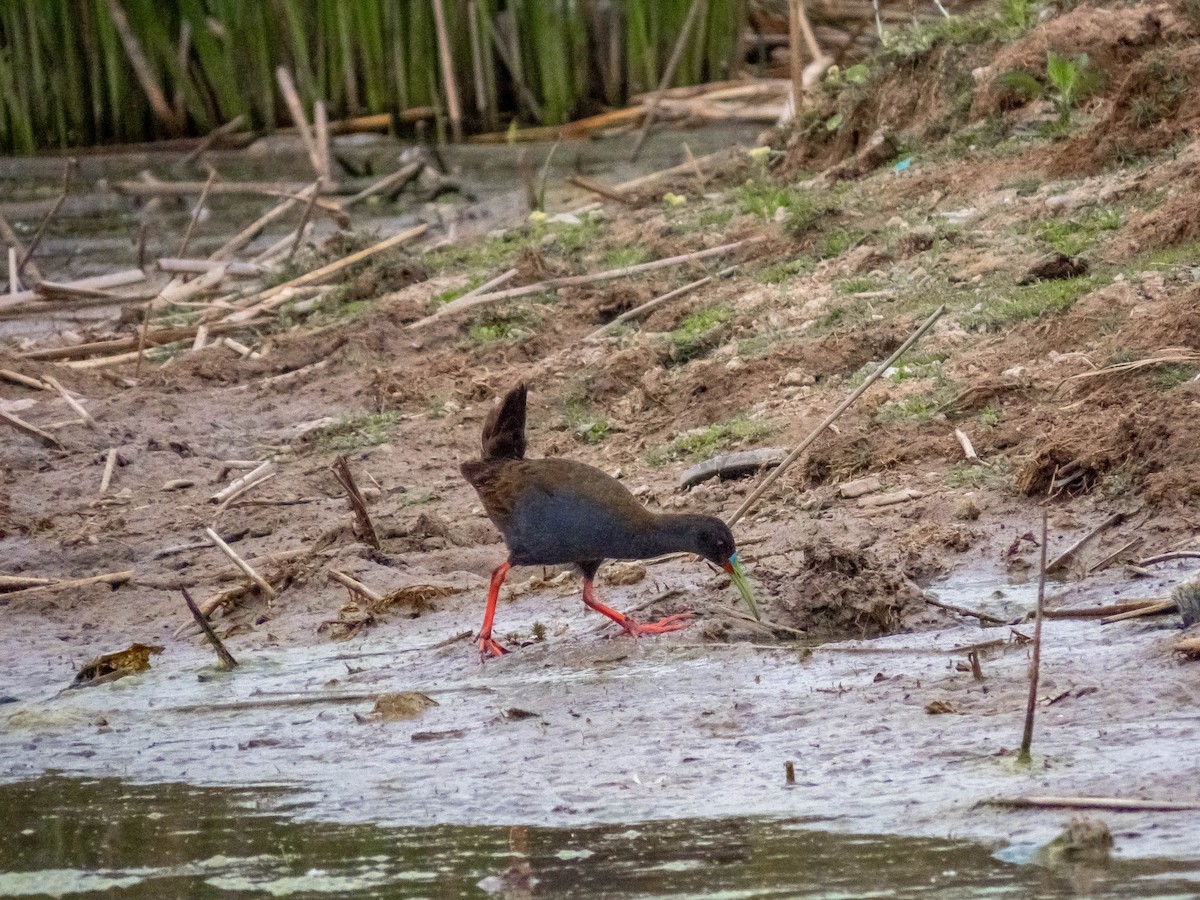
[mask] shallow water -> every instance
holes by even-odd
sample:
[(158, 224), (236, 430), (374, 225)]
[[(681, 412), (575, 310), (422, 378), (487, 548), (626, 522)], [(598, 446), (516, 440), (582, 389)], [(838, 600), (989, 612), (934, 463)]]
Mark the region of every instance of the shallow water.
[(0, 805), (9, 815), (0, 834), (0, 896), (209, 897), (253, 895), (287, 897), (337, 896), (358, 897), (562, 896), (735, 898), (750, 897), (836, 898), (841, 897), (1190, 897), (1200, 890), (1200, 866), (1149, 860), (1123, 861), (1100, 868), (1081, 866), (1051, 868), (1003, 862), (979, 844), (941, 840), (828, 834), (807, 822), (750, 818), (665, 820), (626, 825), (565, 828), (483, 826), (385, 827), (302, 820), (321, 811), (293, 805), (293, 796), (280, 788), (201, 788), (179, 784), (136, 785), (116, 779), (83, 779), (49, 775), (0, 788)]

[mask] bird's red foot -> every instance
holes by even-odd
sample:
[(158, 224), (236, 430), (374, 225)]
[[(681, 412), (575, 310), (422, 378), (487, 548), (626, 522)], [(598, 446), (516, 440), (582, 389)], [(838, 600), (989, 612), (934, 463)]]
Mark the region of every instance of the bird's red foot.
[(680, 630), (688, 626), (694, 614), (690, 612), (684, 612), (669, 616), (652, 623), (640, 624), (628, 616), (624, 616), (624, 621), (620, 623), (623, 629), (632, 636), (638, 637), (644, 634), (660, 634)]
[(489, 636), (479, 638), (479, 647), (481, 660), (486, 660), (489, 656), (498, 657), (510, 652), (500, 645), (493, 639)]

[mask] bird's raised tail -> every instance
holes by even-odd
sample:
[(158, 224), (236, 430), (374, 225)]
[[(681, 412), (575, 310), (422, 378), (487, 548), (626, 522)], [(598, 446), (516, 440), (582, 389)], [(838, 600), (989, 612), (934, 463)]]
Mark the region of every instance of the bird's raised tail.
[(482, 429), (482, 459), (524, 459), (526, 445), (525, 429), (526, 413), (527, 387), (525, 383), (520, 383), (505, 396), (500, 404), (488, 416)]

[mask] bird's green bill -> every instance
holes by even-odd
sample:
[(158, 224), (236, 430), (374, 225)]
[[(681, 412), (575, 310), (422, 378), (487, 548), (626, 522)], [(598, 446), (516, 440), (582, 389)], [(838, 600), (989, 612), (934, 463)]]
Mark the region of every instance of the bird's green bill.
[(752, 591), (745, 572), (735, 554), (731, 555), (724, 568), (730, 576), (732, 582), (749, 608), (755, 620), (762, 620), (757, 602)]

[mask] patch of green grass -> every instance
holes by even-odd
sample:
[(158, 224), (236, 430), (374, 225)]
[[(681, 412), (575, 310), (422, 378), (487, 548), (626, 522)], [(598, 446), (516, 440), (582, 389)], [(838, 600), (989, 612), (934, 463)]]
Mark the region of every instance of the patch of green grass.
[(792, 205), (795, 193), (789, 187), (777, 184), (771, 181), (758, 179), (749, 179), (735, 191), (743, 214), (751, 214), (767, 222), (773, 221), (777, 212), (781, 209), (787, 209)]
[(811, 271), (814, 266), (813, 260), (805, 257), (773, 263), (763, 267), (755, 274), (755, 278), (759, 283), (768, 284), (781, 284), (785, 283), (797, 275)]
[(1063, 220), (1055, 220), (1037, 223), (1034, 227), (1037, 236), (1045, 243), (1058, 252), (1072, 257), (1093, 248), (1102, 233), (1119, 229), (1121, 224), (1120, 212), (1112, 209), (1096, 209), (1088, 211), (1076, 218)]
[(610, 429), (609, 423), (601, 416), (594, 415), (586, 402), (581, 399), (570, 399), (566, 405), (566, 418), (569, 426), (577, 439), (587, 444), (596, 444), (601, 442), (609, 435)]
[(700, 228), (719, 227), (723, 227), (728, 225), (734, 214), (734, 210), (731, 206), (705, 210), (701, 213), (698, 219), (698, 224)]
[(722, 305), (697, 311), (687, 316), (670, 334), (670, 339), (674, 349), (673, 358), (679, 363), (698, 357), (709, 348), (712, 335), (715, 329), (732, 319), (734, 311), (728, 306)]
[(957, 393), (957, 386), (940, 372), (940, 363), (939, 370), (935, 373), (932, 385), (925, 391), (910, 395), (900, 400), (885, 402), (876, 409), (873, 418), (876, 423), (907, 421), (922, 424), (932, 420), (940, 411)]
[(1015, 286), (1008, 295), (982, 301), (980, 309), (967, 312), (960, 319), (962, 325), (969, 330), (994, 330), (1026, 320), (1039, 318), (1064, 312), (1081, 296), (1110, 281), (1103, 276), (1086, 276), (1072, 279), (1039, 282), (1023, 286)]
[(977, 489), (986, 488), (993, 489), (1008, 488), (1011, 483), (1011, 461), (1006, 457), (1000, 455), (987, 463), (959, 463), (946, 474), (945, 479), (947, 486), (956, 489)]
[(582, 219), (581, 224), (573, 225), (558, 223), (548, 223), (533, 229), (536, 238), (566, 254), (573, 254), (596, 246), (597, 242), (606, 235), (610, 227), (607, 221), (589, 216)]
[(827, 216), (836, 211), (838, 207), (833, 195), (826, 191), (799, 189), (762, 179), (750, 179), (737, 189), (736, 193), (742, 213), (754, 214), (765, 222), (774, 221), (781, 210), (785, 212), (785, 227), (790, 234), (799, 237), (815, 229)]
[(861, 232), (842, 229), (836, 229), (826, 233), (822, 239), (818, 251), (819, 258), (824, 259), (836, 258), (856, 246), (864, 240), (866, 235)]
[(986, 405), (979, 413), (978, 418), (980, 425), (986, 429), (991, 429), (999, 425), (1003, 417), (1003, 410), (999, 403), (993, 400)]
[(432, 304), (435, 309), (447, 304), (480, 286), (485, 280), (483, 274), (474, 274), (469, 278), (467, 283), (459, 287), (449, 288), (438, 293), (433, 299)]
[(422, 258), (431, 275), (459, 269), (480, 270), (492, 270), (497, 269), (514, 260), (516, 256), (529, 246), (529, 235), (521, 231), (512, 230), (482, 241), (467, 241), (430, 251)]
[(1163, 390), (1168, 390), (1193, 380), (1197, 374), (1197, 369), (1191, 365), (1183, 364), (1174, 364), (1162, 368), (1154, 375), (1153, 380), (1154, 385)]
[(315, 438), (317, 449), (325, 453), (345, 453), (369, 446), (376, 446), (387, 441), (390, 427), (402, 417), (399, 411), (386, 411), (378, 413), (364, 414), (344, 418), (323, 428), (316, 433)]
[(1200, 240), (1159, 249), (1146, 254), (1139, 262), (1140, 266), (1144, 268), (1160, 269), (1171, 268), (1182, 265), (1195, 267), (1200, 265)]
[(519, 339), (531, 333), (536, 322), (536, 316), (526, 308), (504, 310), (491, 310), (483, 314), (469, 329), (468, 336), (472, 342), (482, 345)]
[(1029, 28), (1036, 19), (1036, 5), (1028, 0), (1004, 0), (998, 14), (941, 17), (924, 24), (885, 31), (882, 38), (882, 48), (877, 58), (885, 62), (914, 62), (923, 57), (938, 45), (961, 46), (984, 44), (993, 41), (1004, 41), (1013, 39)]
[(646, 247), (633, 244), (623, 244), (610, 249), (606, 255), (603, 262), (604, 268), (611, 269), (624, 268), (646, 262), (651, 259), (651, 253)]
[(823, 314), (814, 322), (810, 332), (817, 334), (826, 333), (844, 327), (857, 327), (867, 322), (870, 312), (866, 301), (852, 301), (827, 308)]
[(738, 417), (679, 435), (664, 447), (651, 451), (647, 457), (651, 465), (660, 466), (670, 461), (681, 459), (698, 460), (708, 459), (736, 443), (760, 439), (778, 430), (773, 424)]
[(883, 285), (878, 280), (868, 277), (851, 277), (843, 280), (835, 284), (835, 290), (840, 293), (854, 295), (879, 290)]

